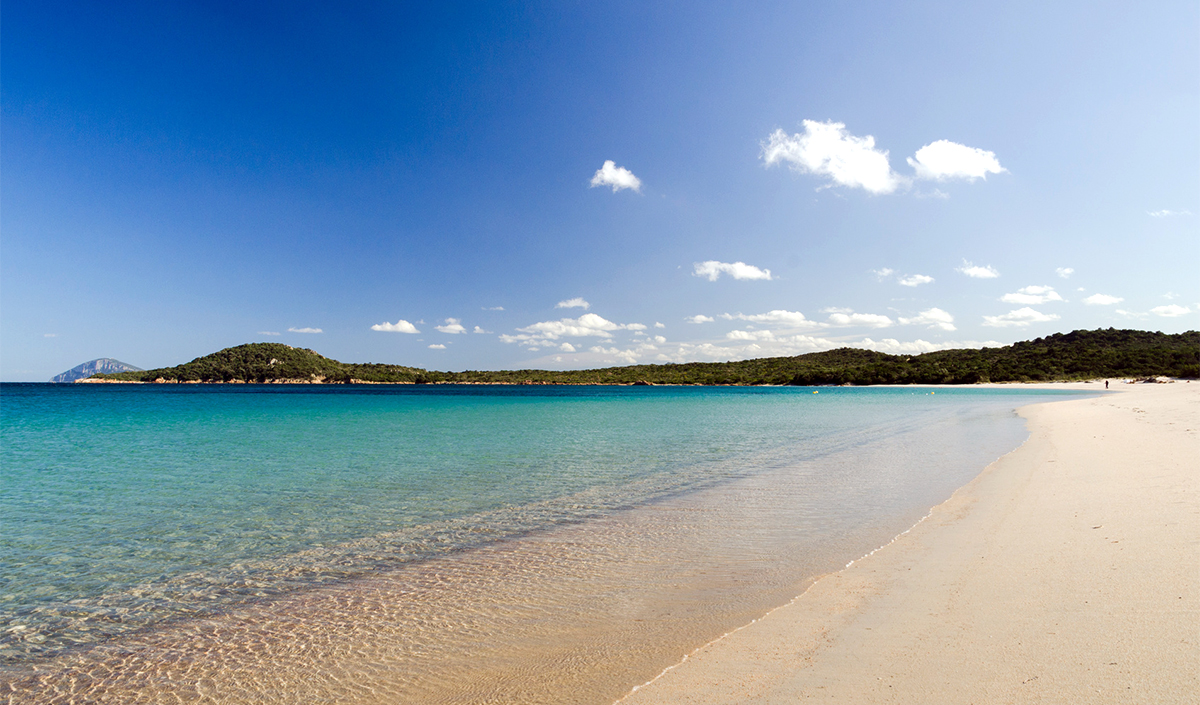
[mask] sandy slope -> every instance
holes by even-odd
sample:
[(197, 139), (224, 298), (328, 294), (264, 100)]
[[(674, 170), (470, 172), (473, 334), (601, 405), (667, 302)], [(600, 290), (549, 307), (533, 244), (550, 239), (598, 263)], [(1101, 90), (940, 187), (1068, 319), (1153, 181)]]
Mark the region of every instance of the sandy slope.
[(1200, 701), (1200, 384), (1121, 385), (1102, 398), (1033, 405), (1020, 411), (1030, 421), (1031, 437), (1023, 447), (995, 463), (906, 535), (840, 573), (827, 576), (790, 604), (694, 653), (689, 659), (625, 698), (624, 703), (776, 703), (818, 700), (846, 703), (1190, 703)]

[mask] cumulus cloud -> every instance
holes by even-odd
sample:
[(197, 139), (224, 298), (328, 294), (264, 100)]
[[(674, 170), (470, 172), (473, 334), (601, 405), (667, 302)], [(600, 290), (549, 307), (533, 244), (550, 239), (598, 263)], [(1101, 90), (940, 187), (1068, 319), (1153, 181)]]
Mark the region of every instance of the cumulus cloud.
[(665, 328), (666, 327), (664, 323), (659, 322), (655, 322), (654, 327), (654, 328), (659, 329)]
[(935, 280), (930, 276), (919, 274), (904, 276), (897, 281), (901, 286), (914, 287), (924, 284), (931, 283)]
[(596, 171), (590, 183), (591, 187), (604, 186), (611, 186), (614, 193), (624, 189), (630, 189), (640, 193), (641, 181), (632, 172), (623, 167), (617, 167), (613, 160), (606, 160), (601, 168)]
[(1024, 307), (999, 316), (984, 316), (984, 325), (992, 327), (1021, 327), (1036, 323), (1048, 322), (1058, 320), (1060, 316), (1053, 314), (1045, 314), (1028, 307)]
[(1083, 298), (1083, 303), (1090, 305), (1113, 305), (1121, 302), (1125, 299), (1119, 297), (1097, 293)]
[(582, 308), (586, 310), (590, 308), (590, 303), (580, 297), (577, 297), (559, 302), (555, 305), (555, 308)]
[(446, 349), (446, 345), (442, 344), (430, 344), (428, 347), (429, 349), (442, 350)]
[(816, 322), (808, 320), (800, 311), (773, 310), (766, 313), (749, 315), (743, 314), (723, 314), (722, 318), (729, 320), (742, 320), (750, 322), (782, 325), (789, 328), (808, 328), (820, 326)]
[(722, 273), (727, 274), (735, 279), (742, 280), (771, 280), (772, 276), (769, 270), (759, 268), (740, 261), (733, 263), (727, 263), (711, 260), (694, 264), (694, 276), (705, 277), (715, 282)]
[(1191, 313), (1191, 309), (1186, 306), (1182, 306), (1175, 304), (1170, 304), (1151, 308), (1150, 313), (1160, 316), (1167, 317), (1177, 317)]
[(1166, 210), (1158, 210), (1160, 211), (1146, 212), (1151, 216), (1157, 218), (1162, 218), (1174, 216), (1189, 216), (1193, 214), (1187, 210), (1178, 211)]
[(571, 344), (567, 342), (563, 342), (559, 347), (560, 350), (564, 352), (572, 353), (576, 352), (576, 348)]
[(769, 330), (733, 330), (726, 333), (726, 338), (732, 340), (767, 341), (775, 341), (775, 335)]
[(874, 328), (880, 328), (892, 326), (893, 322), (887, 315), (855, 313), (851, 311), (847, 312), (839, 312), (830, 313), (828, 320), (828, 325), (837, 327), (858, 326), (862, 326)]
[(384, 323), (372, 325), (370, 330), (386, 332), (395, 332), (413, 334), (417, 334), (421, 332), (411, 323), (402, 319), (394, 324), (385, 321)]
[(917, 178), (941, 181), (958, 178), (970, 181), (980, 178), (986, 179), (987, 173), (1002, 173), (1006, 171), (999, 163), (994, 153), (945, 140), (938, 140), (919, 149), (907, 162), (914, 168)]
[(702, 323), (713, 322), (714, 318), (701, 314), (697, 314), (697, 315), (685, 318), (686, 321), (691, 323), (698, 324)]
[(955, 331), (956, 327), (953, 322), (954, 320), (951, 314), (938, 308), (934, 307), (921, 312), (917, 316), (910, 318), (899, 317), (900, 324), (905, 325), (921, 325), (947, 331)]
[(1053, 301), (1061, 301), (1065, 300), (1050, 286), (1033, 286), (1025, 286), (1014, 293), (1005, 294), (1000, 300), (1006, 303), (1030, 305), (1038, 305)]
[(803, 120), (804, 132), (790, 135), (777, 128), (762, 145), (761, 157), (768, 167), (783, 162), (799, 172), (829, 177), (831, 184), (863, 189), (872, 194), (885, 194), (894, 192), (905, 180), (891, 171), (887, 152), (876, 149), (873, 136), (859, 137), (849, 134), (843, 123)]
[(905, 355), (919, 354), (941, 350), (962, 349), (977, 349), (989, 347), (1003, 347), (1003, 343), (996, 341), (949, 341), (941, 343), (935, 343), (919, 339), (912, 341), (901, 341), (889, 338), (877, 341), (865, 337), (862, 341), (855, 343), (850, 343), (848, 347), (857, 347), (890, 354)]
[(956, 268), (957, 271), (969, 277), (984, 279), (996, 278), (1000, 276), (999, 272), (991, 266), (977, 266), (970, 262), (964, 259), (963, 266)]
[(466, 329), (461, 324), (461, 319), (453, 318), (447, 318), (443, 325), (435, 326), (435, 329), (443, 333), (450, 334), (461, 334), (466, 333)]
[(1074, 273), (1075, 269), (1068, 267), (1060, 267), (1055, 270), (1058, 277), (1066, 279), (1070, 277)]
[(311, 334), (318, 334), (323, 333), (323, 330), (319, 328), (305, 327), (299, 328), (293, 327), (288, 328), (288, 332), (294, 333)]
[(539, 322), (523, 328), (518, 328), (520, 335), (501, 335), (500, 339), (507, 343), (519, 342), (523, 344), (534, 344), (539, 341), (556, 340), (561, 337), (593, 337), (610, 338), (612, 331), (623, 330), (638, 331), (647, 329), (645, 325), (636, 323), (626, 324), (618, 324), (592, 313), (587, 313), (576, 319), (567, 318), (556, 321)]

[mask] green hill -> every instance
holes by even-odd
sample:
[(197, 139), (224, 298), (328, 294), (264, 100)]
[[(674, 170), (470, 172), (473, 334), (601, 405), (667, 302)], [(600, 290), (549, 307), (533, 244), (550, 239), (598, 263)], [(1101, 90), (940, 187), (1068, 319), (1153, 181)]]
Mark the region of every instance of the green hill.
[(766, 358), (734, 362), (643, 365), (572, 371), (533, 370), (441, 372), (394, 365), (344, 363), (324, 357), (312, 351), (275, 343), (250, 344), (229, 348), (175, 367), (144, 371), (94, 375), (94, 379), (153, 382), (346, 383), (366, 382), (381, 383), (617, 384), (792, 385), (859, 384), (960, 384), (987, 382), (1075, 380), (1108, 377), (1200, 377), (1200, 331), (1177, 334), (1109, 329), (1053, 335), (998, 348), (950, 350), (907, 356), (847, 348), (790, 357)]

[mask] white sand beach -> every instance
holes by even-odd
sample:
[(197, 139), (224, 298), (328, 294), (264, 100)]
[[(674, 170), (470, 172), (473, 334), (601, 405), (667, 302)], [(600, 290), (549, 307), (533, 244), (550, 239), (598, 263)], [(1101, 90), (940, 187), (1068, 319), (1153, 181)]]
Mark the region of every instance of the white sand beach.
[(809, 700), (854, 703), (1193, 703), (1200, 692), (1200, 383), (1119, 384), (1103, 397), (1033, 405), (1021, 409), (1032, 435), (1022, 447), (993, 464), (906, 534), (842, 571), (823, 577), (791, 603), (708, 645), (618, 702), (636, 705), (655, 703), (792, 703)]

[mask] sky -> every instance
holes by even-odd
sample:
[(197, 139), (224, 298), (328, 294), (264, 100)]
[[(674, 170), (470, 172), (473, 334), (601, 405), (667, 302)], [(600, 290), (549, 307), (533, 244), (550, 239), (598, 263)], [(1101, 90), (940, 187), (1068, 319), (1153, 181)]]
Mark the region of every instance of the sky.
[(0, 380), (39, 382), (87, 360), (108, 356), (146, 369), (175, 365), (223, 348), (250, 342), (283, 342), (347, 362), (382, 362), (442, 370), (589, 367), (792, 355), (846, 346), (906, 354), (946, 348), (996, 346), (1077, 329), (1130, 328), (1175, 333), (1200, 328), (1200, 5), (1194, 2), (887, 2), (203, 3), (9, 2), (0, 20)]

